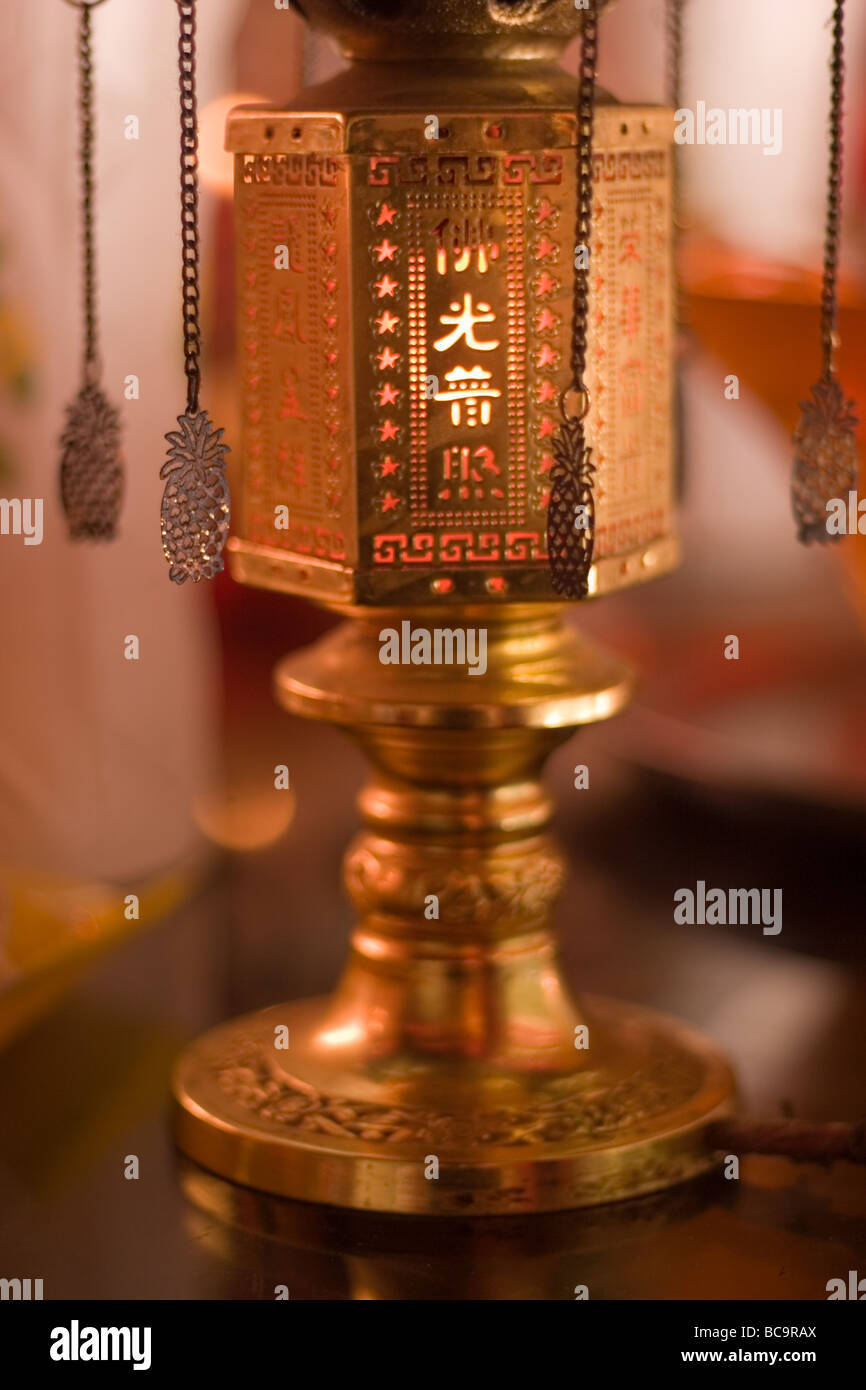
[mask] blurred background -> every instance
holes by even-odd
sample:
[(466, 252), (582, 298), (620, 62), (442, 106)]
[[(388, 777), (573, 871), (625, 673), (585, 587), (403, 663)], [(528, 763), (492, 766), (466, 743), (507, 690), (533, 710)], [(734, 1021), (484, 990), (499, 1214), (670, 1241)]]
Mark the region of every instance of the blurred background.
[[(5, 7), (0, 18), (0, 495), (45, 498), (44, 544), (0, 536), (0, 1114), (1, 1255), (35, 1249), (56, 1290), (71, 1296), (257, 1296), (271, 1268), (256, 1242), (239, 1245), (181, 1205), (164, 1122), (168, 1067), (185, 1039), (229, 1013), (333, 987), (344, 953), (350, 916), (338, 880), (364, 764), (338, 734), (279, 715), (269, 693), (273, 662), (336, 621), (300, 600), (241, 589), (226, 575), (200, 589), (169, 585), (158, 530), (163, 437), (185, 405), (180, 344), (175, 5), (110, 0), (95, 12), (99, 277), (105, 390), (122, 411), (127, 484), (119, 544), (86, 548), (66, 540), (55, 487), (63, 409), (79, 387), (80, 302), (74, 10), (57, 0)], [(820, 373), (818, 306), (825, 208), (830, 0), (689, 0), (685, 22), (683, 104), (782, 108), (783, 151), (768, 158), (758, 146), (682, 149), (685, 294), (683, 564), (677, 575), (581, 609), (573, 621), (638, 666), (642, 687), (632, 710), (560, 751), (548, 769), (574, 874), (560, 916), (567, 962), (576, 982), (666, 1008), (697, 1023), (733, 1054), (750, 1107), (853, 1120), (866, 1109), (862, 877), (866, 792), (866, 537), (849, 537), (831, 551), (797, 545), (787, 492), (798, 405)], [(644, 1224), (656, 1260), (602, 1266), (609, 1297), (640, 1297), (657, 1277), (666, 1297), (723, 1296), (717, 1268), (694, 1269), (694, 1255), (715, 1240), (746, 1297), (814, 1297), (866, 1234), (866, 1202), (851, 1176), (802, 1178), (792, 1164), (753, 1160), (754, 1195)], [(230, 160), (222, 151), (224, 115), (238, 100), (284, 101), (343, 66), (337, 52), (268, 0), (208, 0), (199, 21), (205, 368), (203, 403), (236, 439)], [(845, 392), (866, 406), (866, 6), (848, 4), (840, 373)], [(665, 100), (665, 24), (662, 0), (616, 0), (602, 20), (600, 83), (624, 102)], [(750, 928), (675, 927), (671, 894), (700, 877), (709, 884), (782, 887), (785, 929), (772, 939)], [(299, 1296), (375, 1297), (331, 1231), (329, 1260), (298, 1265)], [(132, 1201), (118, 1177), (122, 1152), (147, 1153), (154, 1181)], [(123, 1220), (136, 1232), (136, 1261), (124, 1258), (111, 1231)], [(437, 1296), (430, 1251), (407, 1274)], [(224, 1219), (233, 1200), (211, 1188), (199, 1200)], [(590, 764), (591, 795), (573, 790), (574, 762)], [(292, 791), (274, 791), (275, 764), (289, 765)], [(101, 1191), (97, 1239), (81, 1242)], [(739, 636), (740, 661), (722, 659), (727, 635)], [(139, 636), (140, 660), (123, 659), (128, 634)], [(138, 401), (122, 397), (130, 373), (141, 381)], [(139, 117), (139, 139), (124, 138), (129, 114)], [(739, 399), (725, 398), (729, 375), (739, 377)], [(140, 899), (138, 920), (123, 907), (131, 893)]]

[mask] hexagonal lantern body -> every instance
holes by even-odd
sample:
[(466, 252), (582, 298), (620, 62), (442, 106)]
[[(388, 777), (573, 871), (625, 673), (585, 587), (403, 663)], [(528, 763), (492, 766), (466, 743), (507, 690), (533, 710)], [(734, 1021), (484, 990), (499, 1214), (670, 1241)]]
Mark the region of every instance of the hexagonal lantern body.
[[(429, 64), (357, 64), (336, 80), (303, 93), (293, 109), (238, 108), (229, 118), (228, 146), (235, 153), (239, 376), (242, 396), (242, 487), (231, 548), (236, 578), (340, 606), (553, 600), (545, 536), (552, 442), (561, 419), (560, 395), (569, 384), (575, 264), (584, 253), (575, 243), (577, 125), (573, 81), (547, 62), (456, 63), (441, 59)], [(659, 107), (624, 107), (600, 96), (595, 118), (587, 381), (592, 403), (586, 426), (595, 465), (595, 546), (588, 593), (597, 594), (660, 574), (677, 563), (673, 531), (671, 179), (673, 116)]]

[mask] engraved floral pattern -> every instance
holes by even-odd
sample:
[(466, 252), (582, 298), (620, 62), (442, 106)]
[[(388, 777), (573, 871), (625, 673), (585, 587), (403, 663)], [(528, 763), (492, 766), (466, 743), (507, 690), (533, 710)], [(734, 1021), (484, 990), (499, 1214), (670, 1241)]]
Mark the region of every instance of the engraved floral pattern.
[(240, 1040), (230, 1055), (215, 1060), (219, 1088), (243, 1109), (278, 1127), (370, 1143), (398, 1144), (407, 1142), (454, 1147), (482, 1145), (515, 1147), (572, 1140), (579, 1135), (588, 1139), (605, 1138), (686, 1103), (701, 1083), (701, 1065), (697, 1061), (659, 1043), (645, 1066), (612, 1087), (594, 1091), (579, 1077), (560, 1095), (543, 1094), (523, 1107), (499, 1107), (489, 1111), (456, 1114), (353, 1100), (325, 1094), (298, 1079), (286, 1076), (269, 1046), (248, 1037)]

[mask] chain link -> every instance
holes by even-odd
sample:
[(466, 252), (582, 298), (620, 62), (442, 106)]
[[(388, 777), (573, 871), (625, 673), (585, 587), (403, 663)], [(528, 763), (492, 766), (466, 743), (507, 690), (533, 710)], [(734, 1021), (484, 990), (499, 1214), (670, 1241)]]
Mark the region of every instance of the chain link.
[(181, 128), (180, 151), (182, 251), (183, 328), (185, 369), (188, 387), (187, 408), (192, 415), (199, 410), (201, 336), (200, 331), (200, 256), (198, 214), (198, 132), (196, 82), (196, 0), (177, 0), (180, 19), (179, 53), (180, 121)]
[(831, 84), (829, 166), (828, 171), (827, 210), (821, 304), (821, 333), (823, 356), (823, 374), (826, 379), (833, 375), (837, 335), (837, 284), (841, 202), (842, 130), (844, 70), (843, 43), (844, 0), (835, 0), (833, 19), (833, 40), (831, 62)]
[[(683, 11), (686, 0), (667, 0), (667, 102), (675, 113), (682, 108)], [(671, 192), (672, 244), (674, 264), (673, 297), (674, 323), (682, 328), (685, 318), (685, 307), (679, 267), (679, 251), (683, 220), (681, 147), (675, 143), (673, 147)]]
[(667, 102), (675, 111), (681, 107), (682, 27), (684, 0), (667, 0), (667, 53)]
[(99, 376), (99, 349), (96, 304), (96, 255), (94, 221), (94, 183), (93, 160), (94, 138), (92, 30), (91, 5), (81, 5), (80, 10), (78, 45), (79, 71), (79, 137), (83, 239), (83, 278), (85, 329), (83, 372), (86, 384), (93, 384)]
[[(596, 0), (591, 1), (584, 20), (578, 76), (579, 80), (577, 111), (578, 162), (576, 243), (589, 252), (591, 236), (593, 185), (592, 180), (593, 134), (596, 71), (598, 47), (598, 24)], [(587, 399), (584, 377), (586, 366), (590, 271), (588, 265), (576, 268), (574, 282), (571, 354), (572, 388)], [(581, 259), (588, 261), (588, 254)]]

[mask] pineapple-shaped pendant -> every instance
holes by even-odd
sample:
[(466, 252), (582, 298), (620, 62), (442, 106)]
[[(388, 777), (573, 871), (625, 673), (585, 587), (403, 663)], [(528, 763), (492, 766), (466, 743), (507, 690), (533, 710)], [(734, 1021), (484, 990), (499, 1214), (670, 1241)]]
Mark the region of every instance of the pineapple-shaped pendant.
[(108, 401), (101, 389), (94, 383), (82, 387), (75, 399), (67, 408), (67, 421), (61, 440), (60, 490), (62, 507), (67, 519), (70, 538), (74, 540), (112, 540), (115, 535), (123, 493), (123, 474), (120, 456), (120, 424), (118, 411)]
[(836, 539), (839, 533), (828, 531), (829, 504), (839, 498), (847, 511), (848, 494), (857, 487), (858, 455), (855, 427), (854, 402), (846, 400), (834, 370), (839, 343), (837, 331), (837, 276), (839, 257), (841, 198), (843, 82), (844, 70), (843, 39), (844, 0), (834, 0), (832, 31), (829, 174), (821, 306), (821, 339), (823, 368), (820, 380), (812, 388), (812, 399), (801, 403), (802, 414), (794, 435), (795, 453), (791, 479), (791, 500), (800, 543)]
[(840, 384), (834, 376), (826, 375), (812, 389), (812, 399), (801, 403), (802, 415), (794, 435), (796, 451), (791, 482), (792, 504), (800, 542), (836, 540), (838, 536), (827, 529), (828, 512), (827, 505), (832, 499), (842, 498), (847, 506), (848, 492), (857, 487), (858, 451), (854, 430), (858, 422), (854, 414), (854, 401), (846, 401)]
[(161, 527), (164, 553), (170, 565), (170, 579), (177, 583), (212, 578), (223, 569), (222, 552), (228, 532), (230, 514), (229, 491), (225, 469), (225, 458), (230, 449), (222, 441), (224, 430), (213, 426), (206, 410), (178, 416), (179, 430), (165, 435), (170, 447), (169, 455), (160, 472), (160, 477), (166, 480), (161, 507)]
[(563, 597), (578, 599), (586, 598), (593, 554), (595, 522), (593, 489), (594, 471), (591, 448), (586, 446), (583, 419), (570, 418), (563, 422), (553, 442), (554, 463), (551, 472), (551, 491), (548, 512), (548, 552), (550, 559), (552, 588)]

